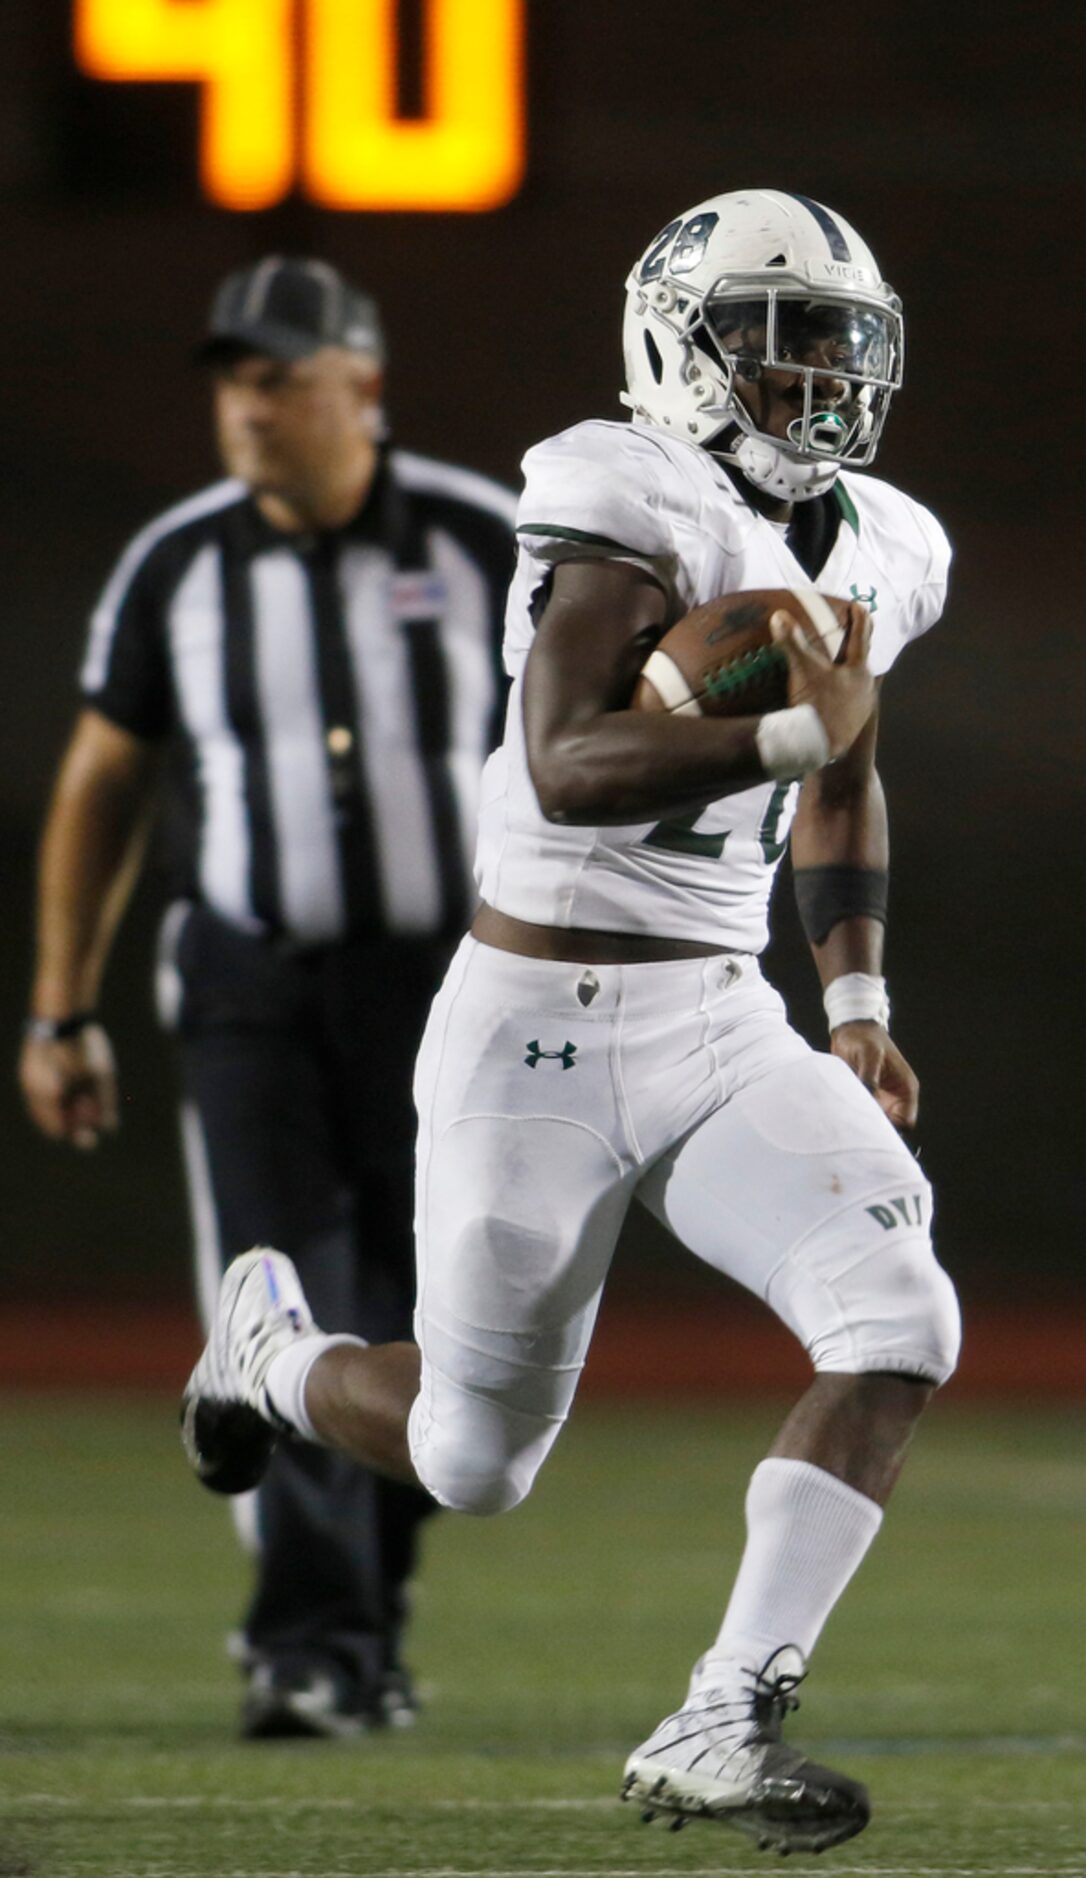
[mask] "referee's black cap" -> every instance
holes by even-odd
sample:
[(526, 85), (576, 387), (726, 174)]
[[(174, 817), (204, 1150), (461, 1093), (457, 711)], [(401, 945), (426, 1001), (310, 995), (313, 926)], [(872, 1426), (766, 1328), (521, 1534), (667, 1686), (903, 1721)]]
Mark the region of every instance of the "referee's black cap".
[(304, 359), (327, 345), (364, 353), (383, 363), (385, 349), (379, 314), (374, 300), (345, 281), (335, 268), (321, 260), (275, 256), (227, 276), (217, 289), (211, 305), (208, 333), (195, 352), (198, 362), (213, 362), (242, 350), (256, 352), (288, 362)]

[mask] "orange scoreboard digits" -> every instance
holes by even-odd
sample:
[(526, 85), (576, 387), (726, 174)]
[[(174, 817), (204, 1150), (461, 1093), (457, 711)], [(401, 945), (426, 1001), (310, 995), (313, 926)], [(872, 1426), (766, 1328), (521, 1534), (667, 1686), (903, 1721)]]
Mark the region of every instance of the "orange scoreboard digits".
[(424, 72), (426, 115), (418, 121), (397, 121), (394, 114), (396, 63), (396, 0), (308, 0), (303, 162), (306, 192), (316, 201), (339, 208), (477, 210), (494, 208), (514, 194), (522, 174), (521, 7), (510, 0), (431, 0), (426, 9)]
[[(120, 81), (186, 81), (201, 84), (200, 179), (208, 199), (231, 210), (271, 207), (299, 182), (309, 200), (339, 209), (477, 211), (497, 207), (517, 192), (524, 169), (524, 0), (427, 0), (424, 9), (424, 116), (405, 120), (396, 116), (397, 0), (74, 0), (74, 38), (77, 63), (91, 77)], [(303, 30), (295, 32), (296, 9), (304, 8)]]
[(75, 47), (79, 65), (90, 75), (104, 79), (194, 81), (202, 86), (200, 171), (202, 185), (211, 200), (231, 209), (258, 209), (278, 201), (290, 187), (294, 170), (294, 143), (291, 40), (293, 0), (75, 0)]

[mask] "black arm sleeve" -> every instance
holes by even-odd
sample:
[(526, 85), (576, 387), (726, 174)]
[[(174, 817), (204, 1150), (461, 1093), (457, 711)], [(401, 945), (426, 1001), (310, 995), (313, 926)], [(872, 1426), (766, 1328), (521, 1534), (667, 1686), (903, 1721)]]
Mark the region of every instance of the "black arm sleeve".
[(888, 872), (884, 869), (871, 869), (850, 865), (824, 865), (796, 869), (794, 875), (795, 894), (801, 922), (809, 943), (817, 945), (823, 944), (831, 929), (842, 920), (863, 915), (886, 923), (888, 892)]

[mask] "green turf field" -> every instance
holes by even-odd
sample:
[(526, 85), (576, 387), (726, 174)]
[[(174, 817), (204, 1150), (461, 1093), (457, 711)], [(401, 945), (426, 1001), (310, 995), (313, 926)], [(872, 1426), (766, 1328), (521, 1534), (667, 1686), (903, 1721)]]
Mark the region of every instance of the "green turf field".
[[(350, 1744), (242, 1744), (233, 1739), (238, 1689), (221, 1647), (246, 1584), (221, 1505), (190, 1480), (175, 1441), (172, 1402), (138, 1397), (59, 1399), (31, 1396), (2, 1399), (0, 1578), (0, 1878), (329, 1878), (366, 1873), (391, 1878), (636, 1878), (775, 1870), (735, 1832), (699, 1823), (673, 1836), (615, 1801), (623, 1757), (681, 1694), (690, 1661), (714, 1629), (739, 1544), (742, 1486), (774, 1418), (764, 1406), (663, 1414), (639, 1407), (581, 1407), (529, 1504), (501, 1520), (436, 1522), (418, 1595), (412, 1658), (429, 1700), (415, 1732)], [(939, 1405), (922, 1435), (878, 1546), (826, 1634), (792, 1734), (871, 1783), (877, 1813), (867, 1834), (817, 1861), (794, 1857), (789, 1870), (877, 1876), (999, 1874), (1022, 1878), (1086, 1872), (1086, 1414), (957, 1407)]]

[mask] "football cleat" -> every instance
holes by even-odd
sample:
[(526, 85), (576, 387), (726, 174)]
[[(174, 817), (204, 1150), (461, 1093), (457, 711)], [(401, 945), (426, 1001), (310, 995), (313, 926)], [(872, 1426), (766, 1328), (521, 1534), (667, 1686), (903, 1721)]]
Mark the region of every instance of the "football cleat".
[(794, 1691), (806, 1674), (806, 1661), (796, 1645), (779, 1648), (758, 1671), (736, 1665), (734, 1678), (695, 1681), (683, 1707), (663, 1721), (649, 1739), (628, 1758), (621, 1797), (638, 1803), (648, 1819), (659, 1813), (718, 1821), (744, 1831), (764, 1850), (817, 1853), (860, 1833), (871, 1816), (866, 1788), (845, 1775), (821, 1766), (781, 1741), (783, 1717), (799, 1705)]
[(407, 1672), (400, 1670), (387, 1672), (375, 1689), (366, 1689), (334, 1662), (275, 1662), (254, 1655), (247, 1668), (247, 1687), (241, 1715), (241, 1737), (252, 1740), (295, 1738), (349, 1739), (387, 1728), (401, 1729), (415, 1724), (419, 1701)]
[(379, 1725), (397, 1730), (403, 1730), (414, 1726), (418, 1717), (420, 1706), (420, 1698), (411, 1677), (407, 1671), (401, 1668), (387, 1671), (381, 1681), (377, 1701), (377, 1717)]
[(306, 1738), (347, 1740), (368, 1733), (382, 1722), (375, 1703), (365, 1703), (341, 1674), (318, 1666), (292, 1670), (259, 1661), (251, 1671), (241, 1719), (241, 1735), (248, 1740)]
[(181, 1404), (181, 1439), (186, 1454), (200, 1481), (214, 1492), (237, 1495), (259, 1484), (281, 1434), (293, 1432), (276, 1411), (266, 1391), (265, 1380), (272, 1358), (297, 1339), (315, 1334), (316, 1327), (290, 1258), (269, 1248), (257, 1248), (233, 1260), (223, 1277), (207, 1344), (186, 1385)]

